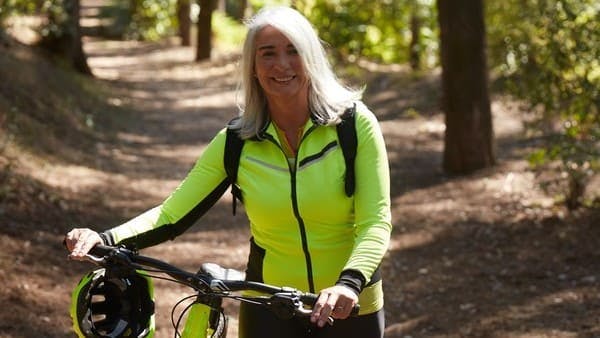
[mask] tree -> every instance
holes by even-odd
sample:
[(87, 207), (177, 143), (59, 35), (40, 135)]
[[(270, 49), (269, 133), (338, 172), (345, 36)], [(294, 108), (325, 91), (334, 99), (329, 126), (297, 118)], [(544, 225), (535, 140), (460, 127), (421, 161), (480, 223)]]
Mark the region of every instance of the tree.
[(246, 9), (248, 6), (248, 0), (230, 0), (225, 2), (225, 10), (227, 14), (238, 21), (243, 21), (245, 14)]
[(409, 64), (413, 70), (419, 70), (421, 62), (420, 44), (420, 40), (421, 18), (415, 5), (411, 12), (410, 23), (410, 28), (411, 36), (409, 46)]
[(215, 8), (216, 0), (200, 0), (200, 10), (198, 16), (198, 21), (197, 25), (198, 29), (197, 46), (196, 61), (210, 59), (212, 46), (211, 37), (212, 39), (212, 14)]
[(83, 50), (81, 29), (80, 22), (80, 0), (62, 0), (51, 5), (48, 9), (48, 22), (47, 26), (43, 31), (43, 37), (39, 45), (49, 50), (66, 58), (76, 71), (86, 75), (93, 75), (87, 61), (87, 56)]
[(483, 0), (437, 0), (440, 33), (443, 100), (442, 104), (445, 115), (446, 126), (443, 161), (444, 171), (453, 174), (463, 174), (493, 165), (495, 161), (492, 120), (488, 88), (488, 78), (485, 47), (485, 25), (483, 17)]
[(191, 46), (191, 36), (190, 32), (191, 24), (190, 15), (191, 5), (189, 0), (177, 0), (178, 31), (181, 41), (181, 46)]
[(68, 10), (68, 16), (70, 17), (69, 24), (69, 29), (72, 33), (67, 56), (76, 70), (81, 73), (88, 75), (93, 75), (87, 61), (87, 57), (83, 49), (81, 28), (80, 21), (80, 0), (71, 0), (66, 2)]

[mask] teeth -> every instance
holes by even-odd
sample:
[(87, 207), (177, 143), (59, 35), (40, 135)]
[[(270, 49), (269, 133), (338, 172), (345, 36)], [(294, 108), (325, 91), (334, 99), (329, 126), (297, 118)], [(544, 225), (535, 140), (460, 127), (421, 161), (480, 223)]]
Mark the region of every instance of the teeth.
[(276, 81), (281, 82), (286, 82), (291, 80), (295, 77), (293, 76), (288, 76), (290, 77), (280, 78), (275, 78)]

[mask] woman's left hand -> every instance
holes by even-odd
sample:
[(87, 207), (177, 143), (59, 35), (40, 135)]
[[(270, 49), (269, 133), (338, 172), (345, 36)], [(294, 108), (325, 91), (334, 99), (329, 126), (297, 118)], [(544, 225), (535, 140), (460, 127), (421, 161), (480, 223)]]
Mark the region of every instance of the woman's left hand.
[(316, 323), (319, 327), (323, 327), (328, 321), (329, 315), (335, 319), (344, 319), (349, 316), (354, 306), (358, 301), (358, 296), (349, 288), (341, 285), (337, 285), (322, 290), (316, 303), (315, 303), (311, 317), (311, 322)]

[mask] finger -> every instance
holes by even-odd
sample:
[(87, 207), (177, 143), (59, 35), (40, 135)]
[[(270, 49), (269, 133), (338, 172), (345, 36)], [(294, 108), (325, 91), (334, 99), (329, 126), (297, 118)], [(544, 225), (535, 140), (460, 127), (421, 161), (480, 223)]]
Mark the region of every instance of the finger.
[(328, 322), (329, 317), (332, 316), (335, 307), (339, 296), (335, 293), (330, 293), (332, 294), (329, 294), (326, 302), (323, 306), (321, 310), (317, 321), (317, 326), (321, 327), (325, 326)]
[(325, 322), (328, 322), (328, 320), (333, 308), (328, 302), (332, 294), (328, 292), (321, 292), (318, 298), (313, 307), (313, 311), (311, 317), (311, 322), (316, 324), (321, 327), (325, 325)]
[(76, 249), (77, 245), (81, 240), (85, 233), (84, 229), (78, 228), (74, 228), (76, 229), (73, 229), (68, 233), (66, 237), (66, 241), (67, 249), (72, 252)]
[(327, 293), (320, 293), (318, 298), (314, 305), (313, 304), (313, 309), (311, 317), (311, 322), (316, 323), (318, 320), (320, 316), (321, 311), (329, 296)]
[(80, 233), (71, 256), (75, 258), (83, 258), (90, 250), (94, 246), (99, 242), (95, 238), (95, 233), (90, 230), (84, 230), (80, 232)]
[(336, 319), (344, 319), (348, 317), (349, 317), (351, 310), (352, 306), (349, 306), (345, 303), (338, 301), (338, 302), (335, 306), (332, 313), (332, 317)]

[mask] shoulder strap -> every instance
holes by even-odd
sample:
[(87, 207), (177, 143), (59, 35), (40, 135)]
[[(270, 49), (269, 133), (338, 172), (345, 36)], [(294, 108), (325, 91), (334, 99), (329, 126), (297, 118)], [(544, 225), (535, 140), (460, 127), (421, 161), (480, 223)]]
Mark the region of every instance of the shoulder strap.
[(354, 194), (355, 188), (355, 161), (357, 145), (357, 135), (355, 125), (356, 105), (355, 103), (352, 107), (347, 109), (341, 117), (342, 121), (336, 126), (338, 135), (338, 139), (342, 148), (346, 168), (345, 179), (345, 192), (348, 197), (350, 197)]
[(239, 137), (239, 130), (232, 127), (232, 123), (230, 122), (227, 127), (226, 134), (226, 138), (224, 152), (224, 166), (227, 176), (227, 178), (231, 186), (232, 202), (232, 212), (235, 216), (236, 210), (237, 200), (242, 201), (241, 191), (237, 182), (237, 178), (239, 163), (243, 146), (244, 146), (244, 140)]

